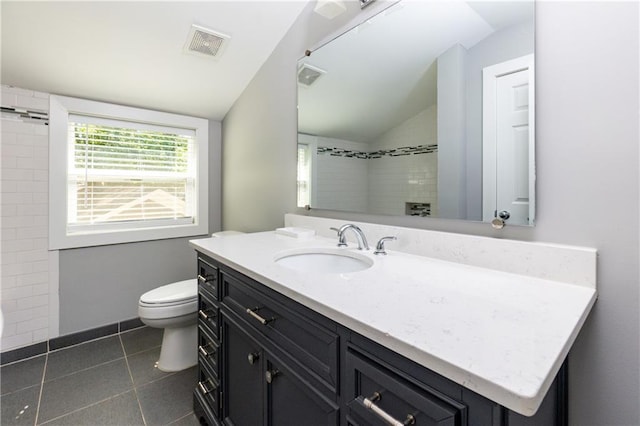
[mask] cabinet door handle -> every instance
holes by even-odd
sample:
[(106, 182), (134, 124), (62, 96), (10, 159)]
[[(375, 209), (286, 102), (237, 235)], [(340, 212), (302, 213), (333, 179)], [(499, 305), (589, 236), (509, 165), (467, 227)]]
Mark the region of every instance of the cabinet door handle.
[(388, 424), (394, 426), (406, 426), (415, 424), (415, 417), (409, 414), (404, 422), (399, 421), (379, 407), (373, 402), (380, 400), (382, 396), (379, 392), (375, 392), (372, 396), (368, 398), (363, 398), (363, 403), (365, 407), (369, 409), (375, 414)]
[(198, 385), (203, 394), (203, 395), (207, 395), (207, 394), (212, 392), (216, 389), (215, 386), (213, 388), (209, 389), (207, 388), (207, 384), (213, 384), (210, 379), (205, 380), (207, 381), (201, 382), (203, 381), (198, 382)]
[(210, 343), (208, 344), (204, 346), (199, 346), (198, 349), (201, 354), (205, 357), (209, 357), (215, 354), (217, 350), (213, 349), (213, 350), (209, 352), (206, 348), (212, 346)]
[(267, 370), (265, 373), (265, 378), (267, 383), (270, 384), (271, 384), (276, 376), (280, 373), (279, 370), (275, 369), (271, 370)]
[(258, 360), (260, 356), (259, 352), (255, 352), (253, 353), (249, 353), (247, 357), (249, 364), (253, 365)]
[(262, 308), (256, 307), (252, 309), (250, 308), (246, 308), (246, 312), (263, 325), (266, 325), (271, 322), (275, 320), (275, 318), (266, 319), (255, 312)]
[(203, 276), (199, 274), (198, 274), (197, 278), (199, 282), (204, 283), (208, 282), (207, 281), (207, 279)]

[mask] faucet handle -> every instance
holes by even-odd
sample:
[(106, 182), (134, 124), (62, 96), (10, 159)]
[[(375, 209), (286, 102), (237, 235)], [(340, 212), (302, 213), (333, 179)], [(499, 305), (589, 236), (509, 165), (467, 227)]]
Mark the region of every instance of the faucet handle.
[(337, 246), (340, 247), (347, 247), (346, 238), (342, 229), (340, 229), (333, 227), (328, 228), (337, 232), (338, 238), (339, 240)]
[(388, 253), (386, 253), (384, 245), (386, 241), (393, 240), (397, 240), (397, 236), (385, 236), (387, 237), (382, 237), (378, 242), (376, 246), (376, 248), (374, 252), (375, 255), (385, 255)]

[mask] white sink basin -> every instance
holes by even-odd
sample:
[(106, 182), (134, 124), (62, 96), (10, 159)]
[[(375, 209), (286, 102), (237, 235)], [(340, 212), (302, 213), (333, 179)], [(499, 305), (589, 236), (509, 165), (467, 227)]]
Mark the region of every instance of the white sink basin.
[(373, 264), (373, 260), (361, 254), (346, 249), (316, 248), (307, 248), (287, 251), (276, 254), (275, 262), (280, 265), (295, 270), (310, 273), (317, 273), (336, 274), (356, 272), (370, 268)]

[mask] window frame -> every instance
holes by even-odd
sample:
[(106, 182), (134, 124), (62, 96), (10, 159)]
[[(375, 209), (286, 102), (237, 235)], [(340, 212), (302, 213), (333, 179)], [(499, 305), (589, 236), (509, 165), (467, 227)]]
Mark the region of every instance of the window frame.
[[(199, 118), (64, 96), (50, 95), (49, 126), (49, 250), (96, 246), (204, 235), (208, 233), (208, 120)], [(142, 221), (140, 227), (123, 226), (120, 230), (108, 227), (69, 234), (67, 230), (68, 202), (68, 162), (70, 153), (68, 141), (69, 114), (83, 115), (162, 126), (189, 129), (195, 131), (196, 167), (196, 203), (194, 223), (175, 225), (177, 224), (150, 226)]]

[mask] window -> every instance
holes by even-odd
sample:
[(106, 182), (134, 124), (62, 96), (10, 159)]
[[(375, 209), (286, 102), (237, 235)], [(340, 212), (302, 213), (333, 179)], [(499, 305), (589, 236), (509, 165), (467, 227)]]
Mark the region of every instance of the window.
[(208, 124), (207, 120), (51, 95), (50, 216), (50, 249), (67, 248), (207, 234), (207, 166)]
[(297, 207), (304, 207), (311, 204), (310, 202), (311, 178), (311, 147), (307, 144), (299, 143), (297, 147)]

